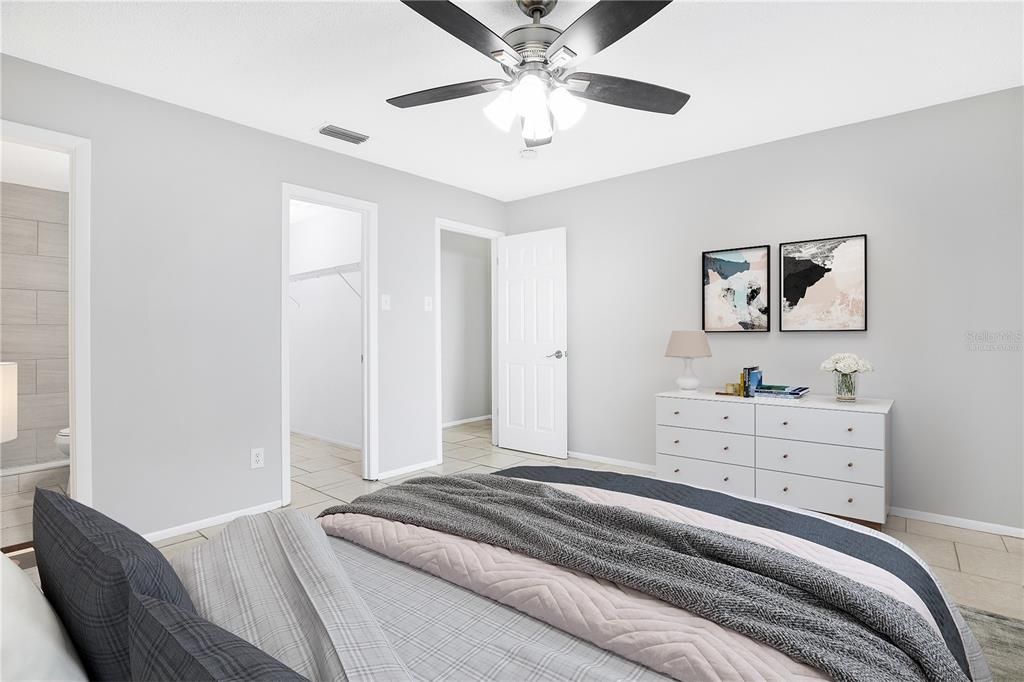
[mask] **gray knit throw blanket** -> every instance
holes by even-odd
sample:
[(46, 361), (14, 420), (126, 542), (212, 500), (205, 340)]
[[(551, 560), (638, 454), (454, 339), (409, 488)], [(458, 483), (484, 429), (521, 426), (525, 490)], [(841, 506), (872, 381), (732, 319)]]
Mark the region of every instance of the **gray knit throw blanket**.
[(910, 606), (819, 565), (776, 549), (716, 531), (666, 520), (618, 506), (595, 504), (542, 483), (486, 474), (419, 478), (357, 498), (351, 504), (332, 507), (321, 514), (358, 513), (415, 525), (493, 545), (643, 592), (770, 646), (841, 681), (968, 680), (937, 632)]

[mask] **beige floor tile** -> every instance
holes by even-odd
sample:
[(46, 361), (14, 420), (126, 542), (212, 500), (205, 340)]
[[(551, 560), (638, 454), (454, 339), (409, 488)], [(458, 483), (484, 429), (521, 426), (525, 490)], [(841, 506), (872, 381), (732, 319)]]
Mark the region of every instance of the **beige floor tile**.
[(293, 481), (291, 487), (291, 501), (289, 506), (293, 508), (299, 508), (314, 504), (318, 504), (322, 502), (329, 501), (330, 498), (325, 494), (319, 491)]
[(332, 452), (332, 456), (346, 461), (362, 463), (363, 459), (362, 451), (346, 448), (334, 448), (334, 452)]
[(7, 528), (27, 524), (31, 524), (33, 508), (31, 506), (23, 507), (3, 511), (0, 515), (0, 527)]
[(156, 547), (161, 548), (168, 547), (175, 544), (198, 538), (203, 537), (199, 532), (190, 532), (160, 540), (153, 543)]
[(930, 566), (956, 571), (959, 569), (955, 547), (953, 542), (937, 538), (896, 531), (885, 531), (886, 534), (902, 542), (907, 545)]
[(461, 449), (464, 446), (458, 445), (460, 444), (454, 443), (442, 442), (442, 452), (446, 453)]
[(996, 550), (1005, 549), (1000, 537), (997, 535), (966, 529), (934, 523), (912, 519), (907, 519), (907, 533), (927, 536), (965, 544), (969, 544)]
[(906, 518), (894, 515), (889, 515), (886, 520), (886, 522), (883, 526), (884, 531), (890, 531), (906, 532), (907, 528), (907, 520)]
[(461, 473), (493, 473), (499, 470), (497, 468), (480, 465), (476, 465), (471, 468), (458, 472)]
[(1024, 539), (1015, 537), (1005, 536), (1001, 537), (1008, 552), (1016, 554), (1024, 554)]
[(294, 481), (306, 486), (317, 489), (321, 489), (328, 486), (332, 486), (347, 481), (361, 478), (360, 465), (350, 463), (348, 464), (343, 464), (334, 468), (322, 470), (294, 477)]
[(934, 571), (941, 584), (956, 603), (1017, 619), (1024, 619), (1024, 587), (1010, 583), (935, 567)]
[(333, 505), (327, 504), (313, 504), (298, 509), (299, 512), (313, 519), (314, 519), (324, 510)]
[(361, 479), (356, 479), (351, 481), (323, 489), (324, 493), (336, 499), (346, 502), (350, 502), (357, 497), (380, 489), (386, 487), (387, 483), (369, 481), (365, 481)]
[(487, 450), (495, 449), (497, 446), (493, 446), (489, 439), (485, 439), (474, 436), (467, 440), (458, 442), (461, 446)]
[(344, 461), (330, 455), (321, 453), (314, 457), (302, 457), (292, 462), (292, 465), (309, 473), (332, 469), (352, 463)]
[(475, 438), (472, 434), (449, 430), (445, 430), (442, 435), (442, 441), (450, 443), (458, 443)]
[(961, 572), (1018, 584), (1024, 586), (1024, 554), (1012, 554), (1005, 551), (992, 550), (956, 542), (956, 549), (959, 560)]
[(161, 553), (168, 558), (196, 546), (204, 544), (209, 540), (200, 534), (198, 537), (164, 547), (160, 548)]
[(29, 492), (16, 493), (2, 496), (2, 506), (0, 510), (5, 511), (33, 505), (34, 491), (27, 491)]
[(461, 447), (455, 450), (444, 452), (444, 459), (458, 459), (466, 461), (470, 461), (476, 458), (489, 454), (491, 454), (490, 451), (486, 451), (475, 448)]
[(5, 547), (22, 543), (27, 542), (32, 540), (32, 523), (26, 524), (0, 529), (0, 547)]
[(523, 457), (502, 452), (491, 452), (475, 458), (471, 460), (474, 464), (503, 468), (514, 466), (526, 462)]
[(471, 461), (462, 460), (453, 458), (443, 460), (442, 464), (429, 467), (416, 474), (423, 475), (433, 474), (436, 475), (446, 475), (458, 473), (470, 468), (476, 465)]

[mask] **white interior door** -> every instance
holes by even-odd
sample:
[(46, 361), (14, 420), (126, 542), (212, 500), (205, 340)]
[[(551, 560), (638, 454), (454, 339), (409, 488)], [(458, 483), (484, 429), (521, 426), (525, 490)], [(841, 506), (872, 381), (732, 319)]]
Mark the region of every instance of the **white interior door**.
[(566, 233), (564, 227), (504, 237), (497, 239), (498, 257), (497, 279), (498, 295), (498, 435), (500, 447), (563, 458), (567, 458), (567, 334)]

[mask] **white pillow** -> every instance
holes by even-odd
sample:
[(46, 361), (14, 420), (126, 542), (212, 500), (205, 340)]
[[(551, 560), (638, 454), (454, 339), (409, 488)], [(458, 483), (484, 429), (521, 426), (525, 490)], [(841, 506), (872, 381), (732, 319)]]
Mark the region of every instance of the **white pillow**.
[(0, 620), (0, 676), (4, 680), (88, 680), (78, 656), (62, 624), (46, 599), (27, 574), (5, 555), (0, 560), (0, 600), (2, 604)]

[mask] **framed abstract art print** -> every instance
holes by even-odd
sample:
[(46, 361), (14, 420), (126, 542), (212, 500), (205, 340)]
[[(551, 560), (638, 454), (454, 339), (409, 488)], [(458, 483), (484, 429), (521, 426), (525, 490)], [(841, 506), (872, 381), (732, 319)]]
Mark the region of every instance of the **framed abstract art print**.
[(770, 328), (770, 309), (769, 302), (770, 280), (770, 246), (764, 245), (702, 252), (702, 329), (707, 332), (768, 332)]
[(784, 243), (779, 245), (781, 268), (780, 331), (865, 331), (867, 327), (867, 267), (866, 234)]

